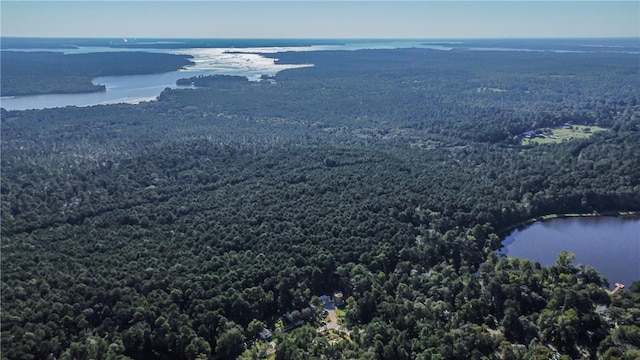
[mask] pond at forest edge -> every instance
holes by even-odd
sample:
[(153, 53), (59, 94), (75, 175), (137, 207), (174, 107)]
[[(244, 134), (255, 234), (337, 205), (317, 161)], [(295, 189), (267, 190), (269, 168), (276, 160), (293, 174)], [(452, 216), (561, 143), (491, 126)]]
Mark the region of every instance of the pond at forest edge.
[(628, 286), (634, 281), (640, 280), (640, 217), (585, 217), (559, 218), (541, 222), (537, 222), (523, 229), (513, 231), (503, 242), (503, 248), (498, 251), (510, 257), (525, 258), (539, 263), (544, 266), (554, 265), (558, 255), (563, 250), (576, 254), (575, 265), (582, 264), (592, 266), (608, 280), (611, 288), (615, 282), (620, 282)]

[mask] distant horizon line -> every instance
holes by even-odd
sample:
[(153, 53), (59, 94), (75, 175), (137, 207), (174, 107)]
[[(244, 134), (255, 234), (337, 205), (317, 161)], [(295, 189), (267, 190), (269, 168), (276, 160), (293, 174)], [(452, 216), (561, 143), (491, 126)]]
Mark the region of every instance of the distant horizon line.
[(564, 39), (568, 40), (591, 39), (640, 39), (640, 35), (618, 36), (561, 36), (555, 37), (545, 36), (537, 37), (533, 36), (515, 37), (147, 37), (97, 36), (84, 37), (82, 36), (40, 36), (0, 35), (0, 39), (78, 39), (82, 40), (101, 39), (140, 40), (157, 40), (161, 39), (166, 40), (510, 40), (514, 39), (521, 40), (560, 40)]

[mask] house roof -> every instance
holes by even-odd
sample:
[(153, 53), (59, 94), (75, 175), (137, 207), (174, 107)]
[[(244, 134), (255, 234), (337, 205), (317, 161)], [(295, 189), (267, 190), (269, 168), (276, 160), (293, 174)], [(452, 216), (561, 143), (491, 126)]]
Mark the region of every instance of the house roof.
[(272, 332), (269, 330), (265, 328), (266, 329), (261, 330), (259, 334), (260, 338), (265, 339), (271, 338), (272, 336)]

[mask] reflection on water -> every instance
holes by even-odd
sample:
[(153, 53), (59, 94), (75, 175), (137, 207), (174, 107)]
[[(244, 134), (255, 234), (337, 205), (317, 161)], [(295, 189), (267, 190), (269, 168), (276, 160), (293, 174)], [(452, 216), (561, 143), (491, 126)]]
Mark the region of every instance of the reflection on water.
[(538, 222), (522, 230), (516, 230), (504, 240), (502, 252), (509, 256), (529, 259), (540, 263), (545, 266), (554, 264), (559, 253), (564, 250), (576, 254), (576, 264), (585, 264), (593, 267), (606, 277), (611, 286), (618, 281), (628, 285), (632, 282), (640, 279), (640, 217), (585, 217), (577, 218), (553, 219), (545, 222)]
[(189, 54), (193, 56), (194, 65), (182, 70), (158, 74), (99, 77), (93, 80), (94, 84), (105, 85), (106, 91), (90, 93), (72, 94), (53, 94), (29, 96), (3, 97), (0, 105), (7, 110), (15, 110), (36, 109), (71, 106), (86, 106), (117, 103), (134, 103), (155, 100), (165, 88), (185, 88), (175, 84), (178, 79), (204, 75), (233, 75), (244, 76), (253, 81), (259, 80), (262, 75), (274, 75), (280, 70), (310, 66), (306, 64), (276, 64), (274, 59), (251, 53), (226, 53), (221, 49), (187, 49), (183, 51), (171, 51), (174, 53)]
[(130, 103), (153, 100), (167, 87), (177, 88), (176, 81), (181, 78), (203, 75), (234, 75), (245, 76), (251, 80), (257, 80), (263, 75), (273, 75), (282, 70), (302, 67), (313, 66), (312, 64), (276, 64), (276, 60), (262, 55), (291, 51), (349, 50), (370, 49), (421, 48), (443, 51), (460, 50), (491, 51), (538, 51), (562, 53), (584, 51), (638, 53), (637, 44), (627, 39), (585, 40), (467, 40), (463, 41), (403, 40), (315, 40), (262, 40), (240, 39), (236, 40), (206, 39), (184, 39), (180, 41), (136, 41), (126, 46), (122, 43), (114, 44), (108, 39), (76, 40), (88, 46), (75, 45), (56, 49), (33, 49), (21, 48), (15, 50), (24, 51), (42, 50), (51, 51), (59, 51), (69, 54), (87, 53), (111, 51), (139, 51), (191, 55), (195, 64), (183, 70), (160, 74), (125, 76), (112, 76), (96, 78), (93, 82), (107, 86), (106, 92), (95, 93), (9, 97), (2, 98), (0, 106), (8, 110), (37, 109), (70, 106), (85, 106), (125, 102)]
[(394, 48), (419, 46), (420, 42), (406, 41), (389, 41), (387, 42), (359, 42), (355, 44), (331, 45), (285, 46), (239, 48), (195, 48), (173, 49), (141, 49), (137, 48), (117, 49), (106, 47), (83, 47), (72, 49), (58, 49), (68, 54), (113, 51), (141, 51), (191, 55), (194, 65), (183, 70), (157, 74), (122, 76), (107, 76), (94, 79), (92, 83), (106, 85), (106, 91), (93, 93), (69, 94), (53, 94), (29, 96), (3, 97), (0, 106), (8, 110), (38, 109), (71, 106), (86, 106), (117, 103), (135, 103), (154, 100), (166, 88), (180, 88), (176, 84), (177, 79), (205, 75), (231, 75), (244, 76), (253, 81), (259, 80), (263, 75), (274, 75), (281, 70), (313, 66), (312, 64), (277, 64), (275, 59), (260, 55), (288, 51), (351, 50), (370, 48)]

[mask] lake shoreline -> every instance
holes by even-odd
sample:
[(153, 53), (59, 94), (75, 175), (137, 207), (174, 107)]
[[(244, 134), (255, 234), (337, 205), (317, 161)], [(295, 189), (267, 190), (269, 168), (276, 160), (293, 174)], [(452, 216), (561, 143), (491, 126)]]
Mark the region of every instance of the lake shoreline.
[(98, 93), (102, 92), (106, 92), (107, 90), (105, 85), (100, 85), (94, 90), (90, 90), (68, 91), (59, 91), (57, 90), (49, 92), (40, 92), (36, 91), (27, 93), (23, 93), (15, 94), (14, 93), (2, 94), (0, 97), (2, 99), (11, 99), (16, 98), (37, 96), (48, 95), (78, 95)]
[[(205, 72), (209, 75), (234, 75), (244, 76), (251, 80), (257, 80), (264, 75), (274, 75), (283, 70), (314, 66), (307, 62), (292, 61), (291, 54), (304, 58), (304, 53), (315, 51), (331, 52), (336, 51), (409, 49), (423, 49), (443, 54), (470, 51), (482, 52), (565, 53), (579, 52), (624, 55), (634, 55), (638, 53), (636, 45), (632, 40), (615, 38), (591, 40), (578, 39), (568, 43), (564, 40), (559, 42), (537, 39), (519, 40), (469, 39), (438, 41), (431, 39), (180, 39), (132, 39), (124, 43), (119, 39), (54, 39), (41, 38), (19, 39), (2, 37), (10, 42), (3, 45), (2, 52), (20, 53), (37, 51), (52, 52), (52, 46), (67, 56), (76, 57), (111, 56), (124, 57), (133, 54), (149, 56), (186, 56), (192, 64), (183, 64), (178, 70), (187, 70), (191, 72)], [(57, 92), (40, 92), (22, 95), (14, 94), (14, 99), (7, 95), (2, 106), (6, 111), (54, 108), (72, 106), (84, 107), (88, 106), (135, 102), (141, 98), (157, 98), (166, 87), (175, 88), (175, 79), (159, 84), (165, 76), (158, 72), (145, 72), (140, 74), (100, 75), (101, 78), (108, 78), (113, 82), (104, 84), (106, 91)], [(160, 74), (156, 79), (147, 78), (144, 83), (136, 82), (132, 77), (143, 74)], [(96, 94), (104, 94), (104, 96), (86, 99)], [(626, 50), (620, 54), (620, 47)], [(585, 46), (593, 46), (586, 50)]]
[(546, 216), (546, 220), (538, 221), (523, 228), (515, 229), (501, 241), (502, 247), (495, 252), (511, 257), (525, 259), (538, 263), (545, 267), (555, 264), (558, 254), (563, 251), (575, 254), (575, 263), (591, 266), (607, 280), (607, 285), (610, 290), (615, 283), (629, 284), (640, 280), (640, 268), (636, 262), (640, 253), (640, 217), (630, 212), (608, 213), (611, 214), (624, 214), (615, 216), (604, 216), (600, 214), (585, 214), (589, 216), (578, 216), (583, 214), (558, 214)]
[(606, 211), (606, 212), (578, 213), (549, 214), (528, 219), (507, 227), (498, 230), (497, 234), (501, 239), (506, 237), (515, 230), (521, 230), (537, 222), (543, 222), (554, 219), (569, 218), (596, 217), (636, 217), (640, 216), (640, 211)]

